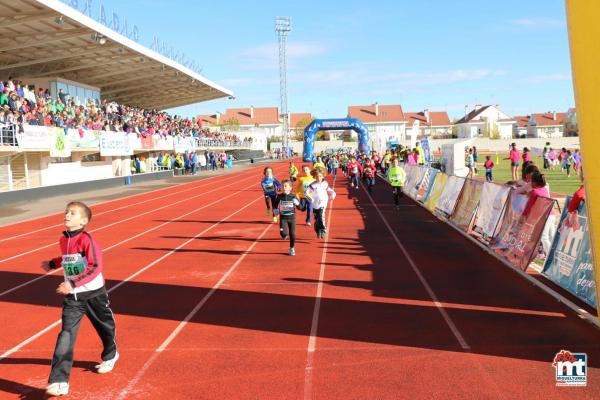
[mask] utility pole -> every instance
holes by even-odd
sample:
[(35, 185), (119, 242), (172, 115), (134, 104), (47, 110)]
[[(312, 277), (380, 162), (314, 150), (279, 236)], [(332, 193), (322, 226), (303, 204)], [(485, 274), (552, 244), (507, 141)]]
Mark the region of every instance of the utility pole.
[(286, 46), (287, 36), (291, 29), (291, 17), (276, 17), (275, 22), (275, 28), (278, 34), (279, 44), (279, 61), (280, 83), (280, 101), (281, 115), (283, 124), (282, 133), (282, 145), (286, 150), (285, 156), (289, 155), (289, 121), (287, 95), (287, 65)]

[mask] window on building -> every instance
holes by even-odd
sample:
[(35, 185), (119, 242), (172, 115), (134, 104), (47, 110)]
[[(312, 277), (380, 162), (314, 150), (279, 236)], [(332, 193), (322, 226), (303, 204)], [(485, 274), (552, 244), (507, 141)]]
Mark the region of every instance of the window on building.
[(72, 162), (72, 158), (70, 157), (50, 157), (49, 159), (49, 163), (70, 163)]
[(81, 162), (97, 162), (106, 160), (103, 158), (105, 157), (101, 157), (100, 153), (92, 153), (94, 154), (89, 154), (82, 157)]

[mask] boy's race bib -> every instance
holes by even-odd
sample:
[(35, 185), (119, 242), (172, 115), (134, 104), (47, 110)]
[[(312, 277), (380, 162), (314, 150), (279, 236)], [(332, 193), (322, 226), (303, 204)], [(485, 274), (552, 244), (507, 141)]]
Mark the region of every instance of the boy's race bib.
[(265, 183), (263, 186), (264, 190), (267, 192), (273, 192), (275, 189), (275, 187), (273, 183), (272, 182), (270, 183)]
[(82, 274), (86, 269), (88, 265), (88, 260), (78, 253), (73, 254), (67, 254), (62, 256), (62, 260), (61, 265), (63, 269), (65, 276), (70, 277)]
[(358, 167), (354, 166), (352, 170), (353, 175), (354, 174), (357, 174), (358, 172)]
[(295, 202), (292, 200), (283, 200), (279, 202), (279, 207), (281, 214), (285, 215), (289, 215), (294, 214), (295, 208)]

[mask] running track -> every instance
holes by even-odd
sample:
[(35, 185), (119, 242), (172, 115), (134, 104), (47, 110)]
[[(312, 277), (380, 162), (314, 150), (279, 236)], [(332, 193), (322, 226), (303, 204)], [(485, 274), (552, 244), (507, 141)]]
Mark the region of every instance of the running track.
[[(170, 398), (233, 399), (421, 399), (496, 398), (507, 399), (600, 398), (600, 333), (552, 298), (525, 281), (406, 198), (398, 212), (391, 207), (388, 188), (380, 181), (371, 198), (364, 190), (350, 189), (341, 174), (334, 185), (338, 195), (328, 215), (331, 223), (329, 239), (321, 242), (299, 217), (297, 257), (287, 256), (287, 243), (279, 239), (278, 229), (265, 215), (259, 183), (262, 166), (235, 174), (211, 178), (97, 205), (89, 229), (104, 248), (105, 275), (117, 321), (117, 336), (121, 358), (112, 374), (98, 375), (91, 371), (100, 353), (99, 340), (86, 319), (78, 336), (70, 397), (80, 399)], [(53, 293), (62, 273), (43, 275), (38, 264), (56, 254), (62, 216), (57, 215), (0, 228), (0, 398), (42, 398), (59, 324), (61, 298)], [(588, 353), (588, 386), (584, 388), (556, 388), (551, 360), (560, 349)], [(286, 165), (275, 164), (276, 175), (284, 176)]]

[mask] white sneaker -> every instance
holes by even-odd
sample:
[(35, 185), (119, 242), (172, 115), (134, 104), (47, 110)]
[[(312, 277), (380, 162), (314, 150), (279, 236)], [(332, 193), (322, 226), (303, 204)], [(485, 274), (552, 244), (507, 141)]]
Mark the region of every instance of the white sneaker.
[(67, 395), (69, 391), (69, 384), (66, 382), (55, 382), (57, 383), (53, 383), (49, 384), (46, 390), (46, 394), (49, 396), (53, 396), (55, 397), (60, 396)]
[(96, 369), (99, 374), (103, 374), (112, 371), (116, 363), (119, 358), (119, 353), (117, 352), (113, 358), (109, 360), (105, 361), (102, 361), (102, 363), (95, 366)]

